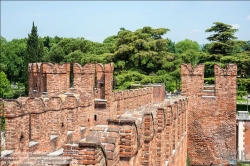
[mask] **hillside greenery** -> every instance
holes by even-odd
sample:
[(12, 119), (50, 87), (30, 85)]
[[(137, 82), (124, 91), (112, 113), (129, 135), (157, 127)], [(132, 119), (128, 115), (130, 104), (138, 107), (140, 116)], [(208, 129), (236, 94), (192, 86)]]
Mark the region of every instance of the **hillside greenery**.
[(181, 88), (180, 67), (181, 63), (191, 63), (193, 67), (199, 63), (205, 63), (205, 83), (212, 84), (214, 81), (213, 65), (216, 63), (225, 66), (226, 63), (236, 63), (238, 66), (238, 77), (237, 82), (239, 89), (238, 95), (243, 96), (245, 92), (250, 90), (250, 41), (244, 41), (238, 40), (234, 33), (238, 30), (231, 27), (233, 26), (217, 22), (205, 31), (209, 33), (207, 39), (210, 43), (204, 45), (201, 50), (198, 42), (187, 39), (174, 43), (171, 39), (163, 37), (171, 30), (167, 28), (154, 28), (147, 26), (131, 31), (121, 27), (117, 34), (109, 36), (101, 43), (91, 41), (81, 37), (77, 38), (53, 37), (48, 36), (42, 37), (39, 36), (39, 28), (32, 22), (31, 33), (27, 34), (27, 38), (15, 39), (8, 41), (3, 37), (0, 38), (1, 45), (0, 60), (0, 74), (1, 78), (0, 89), (0, 97), (7, 98), (14, 98), (28, 93), (27, 68), (27, 63), (38, 62), (66, 63), (64, 62), (77, 63), (83, 65), (87, 63), (114, 63), (115, 69), (114, 89), (126, 89), (130, 87), (130, 84), (165, 83), (167, 91), (172, 91)]

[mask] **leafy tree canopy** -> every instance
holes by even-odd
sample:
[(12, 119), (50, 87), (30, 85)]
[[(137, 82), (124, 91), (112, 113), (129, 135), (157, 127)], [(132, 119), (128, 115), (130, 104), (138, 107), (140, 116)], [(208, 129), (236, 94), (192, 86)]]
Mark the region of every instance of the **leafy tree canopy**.
[(27, 69), (28, 63), (37, 62), (47, 62), (62, 63), (66, 62), (75, 63), (79, 63), (83, 65), (87, 63), (103, 63), (114, 62), (115, 70), (115, 87), (119, 89), (127, 88), (133, 83), (150, 83), (165, 82), (167, 91), (172, 91), (180, 86), (180, 67), (181, 63), (190, 63), (194, 66), (198, 63), (205, 63), (205, 82), (212, 83), (214, 80), (213, 66), (215, 63), (223, 65), (226, 63), (236, 63), (238, 66), (238, 75), (237, 84), (246, 87), (250, 90), (250, 78), (249, 80), (250, 70), (250, 42), (240, 41), (234, 35), (237, 29), (233, 29), (231, 25), (224, 24), (216, 21), (213, 26), (205, 31), (213, 34), (207, 38), (211, 43), (205, 44), (201, 52), (198, 42), (186, 39), (175, 44), (171, 39), (162, 37), (170, 30), (166, 28), (153, 28), (148, 26), (132, 31), (123, 28), (115, 35), (109, 36), (101, 43), (91, 41), (87, 40), (82, 37), (76, 38), (66, 38), (57, 36), (53, 37), (46, 36), (42, 38), (38, 36), (37, 29), (33, 21), (31, 32), (26, 39), (14, 39), (8, 42), (5, 38), (1, 37), (0, 54), (0, 71), (5, 73), (12, 85), (16, 85), (12, 91), (16, 97), (21, 95), (26, 88), (27, 91)]
[(10, 83), (5, 74), (2, 70), (0, 73), (0, 81), (1, 79), (0, 84), (0, 98), (5, 98), (5, 97), (9, 98), (13, 97), (13, 93), (11, 88)]
[(196, 41), (188, 40), (190, 39), (186, 39), (182, 41), (181, 41), (177, 43), (176, 42), (175, 49), (176, 53), (183, 53), (188, 50), (192, 50), (196, 52), (200, 51), (200, 47), (198, 43)]
[(155, 69), (159, 68), (162, 62), (162, 55), (167, 49), (166, 45), (167, 43), (167, 39), (163, 39), (162, 36), (167, 33), (170, 29), (162, 28), (154, 29), (150, 27), (146, 26), (141, 29), (139, 29), (134, 32), (132, 32), (123, 28), (119, 31), (117, 37), (115, 41), (115, 51), (111, 60), (115, 62), (122, 61), (125, 63), (125, 68), (129, 69), (134, 67), (142, 70), (147, 73), (151, 72)]
[(238, 38), (234, 35), (238, 30), (239, 29), (235, 29), (230, 25), (219, 22), (214, 22), (215, 25), (210, 28), (209, 28), (204, 32), (215, 32), (206, 39), (212, 42), (209, 48), (209, 52), (212, 54), (218, 54), (227, 55), (243, 51), (242, 48), (243, 47), (246, 45), (246, 42), (244, 41), (235, 40)]

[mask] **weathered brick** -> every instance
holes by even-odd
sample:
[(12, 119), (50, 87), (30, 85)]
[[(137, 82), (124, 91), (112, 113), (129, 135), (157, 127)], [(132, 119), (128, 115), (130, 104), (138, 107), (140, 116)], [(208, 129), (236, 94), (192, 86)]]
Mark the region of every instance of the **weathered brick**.
[[(34, 83), (37, 83), (41, 90), (47, 90), (48, 94), (31, 94), (31, 98), (20, 98), (16, 101), (5, 101), (6, 127), (6, 145), (7, 149), (17, 151), (22, 150), (22, 152), (32, 150), (28, 147), (30, 139), (36, 139), (39, 143), (36, 150), (44, 152), (51, 152), (59, 149), (65, 146), (64, 156), (70, 156), (75, 158), (80, 164), (89, 165), (98, 165), (105, 161), (104, 152), (107, 157), (109, 165), (165, 165), (165, 161), (169, 159), (169, 165), (184, 166), (186, 159), (186, 138), (183, 133), (186, 132), (186, 125), (181, 119), (187, 119), (187, 116), (179, 117), (186, 113), (185, 105), (182, 106), (180, 100), (186, 100), (185, 96), (173, 102), (163, 101), (165, 97), (165, 90), (164, 85), (159, 85), (132, 90), (128, 90), (117, 92), (112, 92), (113, 68), (111, 64), (103, 66), (99, 64), (87, 64), (83, 67), (78, 64), (74, 64), (74, 89), (69, 89), (69, 65), (34, 64), (29, 72), (31, 90), (35, 88)], [(122, 116), (125, 111), (133, 111), (132, 118), (119, 119), (118, 115)], [(95, 103), (94, 99), (99, 99), (99, 102), (105, 102), (105, 108), (95, 108)], [(70, 143), (80, 142), (77, 147), (75, 144), (64, 146), (65, 142)], [(116, 119), (109, 125), (107, 119)], [(159, 106), (164, 111), (160, 112), (158, 110)], [(152, 106), (153, 103), (158, 103), (157, 106)], [(37, 69), (40, 65), (44, 69)], [(176, 154), (171, 155), (174, 149)], [(166, 120), (168, 127), (164, 126)], [(78, 142), (84, 138), (86, 140)]]
[(114, 153), (112, 152), (106, 151), (106, 155), (107, 159), (111, 159), (112, 161)]
[(115, 145), (113, 144), (107, 144), (106, 147), (106, 149), (104, 150), (109, 151), (114, 151), (115, 147)]

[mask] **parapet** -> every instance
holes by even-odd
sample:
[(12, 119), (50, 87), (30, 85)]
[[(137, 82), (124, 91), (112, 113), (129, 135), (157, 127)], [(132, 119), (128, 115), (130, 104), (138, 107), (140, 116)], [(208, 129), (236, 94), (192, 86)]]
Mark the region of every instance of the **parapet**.
[(226, 76), (230, 75), (233, 76), (237, 76), (237, 65), (235, 64), (227, 64), (225, 69), (220, 66), (221, 65), (215, 64), (214, 67), (214, 72), (217, 77), (217, 75)]
[(61, 73), (65, 73), (65, 74), (70, 71), (70, 63), (59, 64), (45, 63), (29, 63), (28, 66), (28, 72), (32, 72), (36, 73), (34, 72), (41, 73), (48, 73), (52, 74)]
[(107, 64), (106, 63), (104, 67), (105, 69), (105, 73), (113, 73), (114, 71), (114, 65), (111, 63)]
[(29, 97), (18, 98), (17, 100), (13, 99), (10, 99), (4, 100), (4, 103), (5, 117), (17, 117), (29, 114), (37, 114), (42, 113), (48, 111), (57, 111), (65, 109), (70, 109), (85, 106), (85, 104), (89, 101), (86, 101), (86, 97), (82, 96), (81, 95), (78, 99), (75, 95), (68, 95), (63, 94), (59, 96), (54, 96), (50, 98), (46, 101), (43, 100), (43, 98), (27, 98)]
[(28, 72), (41, 72), (41, 69), (42, 63), (29, 63), (28, 66)]
[(97, 74), (99, 72), (104, 72), (104, 66), (100, 63), (99, 63), (95, 65), (96, 70)]
[(73, 73), (76, 74), (86, 74), (86, 73), (90, 74), (94, 74), (95, 72), (95, 64), (86, 64), (83, 66), (79, 65), (81, 64), (75, 63), (74, 64), (73, 69)]
[(193, 66), (190, 64), (182, 64), (181, 67), (181, 75), (198, 75), (203, 76), (204, 74), (204, 64), (199, 64), (195, 67), (191, 67)]

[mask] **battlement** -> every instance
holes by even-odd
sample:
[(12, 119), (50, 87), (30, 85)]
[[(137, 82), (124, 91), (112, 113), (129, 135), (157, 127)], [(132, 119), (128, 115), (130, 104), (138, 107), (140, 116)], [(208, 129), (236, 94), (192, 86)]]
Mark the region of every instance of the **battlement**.
[(28, 78), (29, 84), (29, 96), (32, 97), (39, 97), (44, 94), (42, 93), (47, 93), (51, 96), (55, 96), (61, 93), (67, 92), (70, 86), (70, 64), (68, 63), (60, 65), (59, 64), (43, 63), (30, 63), (28, 66), (28, 72), (29, 80)]
[(116, 118), (108, 118), (108, 125), (97, 125), (92, 127), (89, 133), (84, 140), (76, 144), (67, 144), (63, 153), (64, 156), (71, 156), (77, 158), (78, 164), (93, 165), (100, 165), (106, 163), (109, 165), (154, 165), (161, 166), (167, 164), (171, 166), (181, 166), (185, 165), (186, 155), (186, 117), (187, 99), (181, 96), (176, 98), (149, 106), (140, 107), (139, 109), (125, 111), (123, 114)]
[(48, 73), (52, 74), (61, 73), (66, 73), (70, 71), (70, 64), (68, 63), (63, 64), (59, 65), (61, 64), (44, 63), (29, 63), (28, 66), (28, 72), (31, 73)]
[(219, 164), (228, 165), (230, 160), (236, 160), (236, 89), (237, 66), (234, 64), (228, 64), (225, 69), (218, 65), (214, 65), (214, 69), (215, 81), (214, 85), (204, 85), (204, 65), (202, 64), (198, 65), (193, 69), (190, 64), (183, 64), (181, 67), (182, 89), (182, 94), (187, 96), (189, 101), (187, 122), (188, 126), (188, 155), (191, 159), (191, 165), (202, 165)]
[[(205, 65), (203, 64), (199, 64), (193, 68), (191, 64), (182, 64), (181, 67), (181, 75), (186, 75), (195, 76), (193, 75), (200, 76), (204, 76)], [(227, 64), (225, 68), (224, 68), (217, 64), (214, 65), (214, 70), (215, 76), (223, 75), (224, 76), (229, 75), (236, 76), (237, 74), (237, 65), (235, 64)]]
[[(101, 64), (87, 64), (83, 66), (76, 63), (73, 66), (73, 74), (74, 75), (70, 76), (70, 65), (69, 63), (58, 65), (60, 64), (42, 63), (31, 63), (28, 65), (29, 79), (29, 97), (41, 97), (44, 93), (51, 97), (52, 96), (56, 96), (70, 91), (70, 77), (73, 77), (73, 88), (79, 93), (87, 92), (92, 95), (93, 89), (96, 91), (92, 97), (104, 99), (106, 94), (107, 97), (112, 90), (113, 82), (113, 72), (114, 68), (112, 64), (105, 64), (105, 67)], [(107, 79), (106, 84), (105, 83), (105, 78)], [(105, 91), (104, 86), (106, 89)]]
[(220, 76), (218, 75), (225, 76), (237, 76), (237, 65), (235, 64), (227, 64), (225, 69), (223, 68), (219, 65), (215, 64), (214, 66), (214, 70), (215, 76)]
[(73, 73), (78, 74), (87, 74), (85, 73), (94, 74), (95, 72), (95, 64), (86, 64), (83, 66), (79, 65), (81, 64), (75, 63), (74, 64), (73, 69)]
[(29, 83), (30, 93), (29, 97), (21, 97), (15, 100), (2, 100), (4, 103), (4, 112), (6, 127), (5, 150), (12, 151), (14, 156), (21, 152), (29, 152), (42, 154), (43, 157), (53, 152), (58, 153), (63, 151), (59, 150), (66, 144), (73, 144), (93, 133), (93, 126), (97, 125), (108, 125), (109, 121), (106, 119), (115, 119), (121, 116), (128, 110), (134, 110), (146, 105), (149, 106), (154, 103), (163, 102), (165, 91), (164, 85), (152, 86), (136, 89), (113, 92), (113, 71), (114, 69), (112, 64), (87, 64), (81, 67), (78, 63), (73, 65), (73, 79), (74, 83), (73, 87), (69, 88), (70, 70), (70, 64), (62, 64), (62, 65), (46, 63), (34, 63), (29, 65)]
[(188, 75), (195, 76), (193, 75), (200, 76), (204, 76), (204, 66), (205, 68), (204, 64), (198, 64), (198, 65), (194, 67), (193, 68), (191, 64), (182, 64), (181, 67), (181, 75)]
[[(174, 98), (165, 99), (165, 89), (164, 84), (145, 85), (141, 88), (113, 92), (113, 74), (114, 68), (112, 64), (87, 64), (83, 66), (75, 63), (70, 73), (70, 64), (33, 63), (29, 65), (29, 97), (21, 97), (15, 100), (0, 100), (4, 105), (0, 105), (0, 109), (4, 106), (6, 127), (5, 140), (5, 150), (2, 155), (9, 155), (14, 160), (19, 160), (20, 156), (30, 152), (26, 156), (25, 161), (31, 161), (34, 156), (38, 156), (40, 161), (49, 156), (60, 156), (60, 160), (67, 160), (67, 164), (86, 165), (155, 165), (181, 166), (186, 165), (187, 150), (192, 165), (204, 165), (218, 164), (228, 165), (230, 160), (235, 160), (236, 154), (236, 82), (237, 66), (233, 64), (227, 65), (225, 69), (218, 65), (214, 65), (215, 85), (204, 85), (204, 65), (200, 64), (193, 68), (190, 63), (181, 65), (182, 83), (182, 95)], [(70, 77), (73, 78), (73, 86), (70, 88)]]

